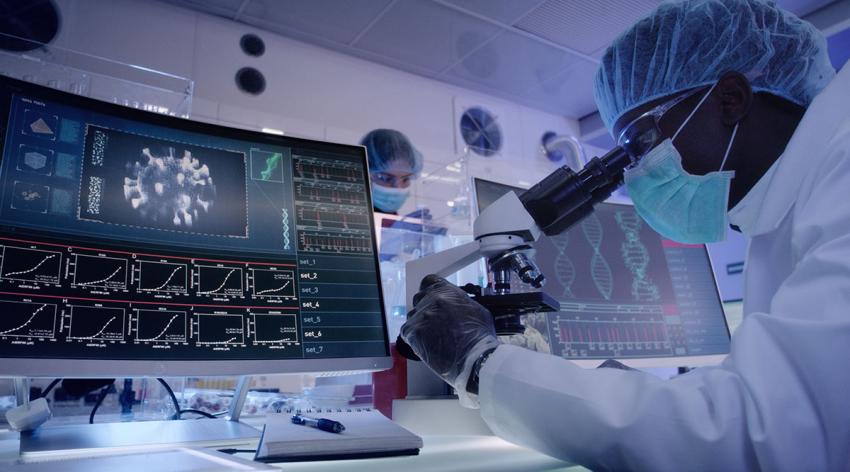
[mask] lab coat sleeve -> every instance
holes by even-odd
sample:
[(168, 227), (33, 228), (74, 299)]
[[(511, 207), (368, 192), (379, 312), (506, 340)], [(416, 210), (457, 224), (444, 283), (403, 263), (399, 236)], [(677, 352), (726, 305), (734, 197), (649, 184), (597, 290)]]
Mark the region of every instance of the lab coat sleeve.
[(596, 469), (619, 470), (850, 470), (850, 306), (850, 154), (850, 137), (832, 148), (830, 157), (814, 174), (816, 178), (795, 203), (791, 245), (794, 263), (792, 272), (771, 299), (771, 313), (749, 313), (733, 338), (731, 353), (721, 366), (699, 369), (667, 381), (640, 372), (609, 369), (585, 370), (566, 360), (509, 346), (498, 347), (481, 371), (480, 398), (482, 416), (497, 436)]

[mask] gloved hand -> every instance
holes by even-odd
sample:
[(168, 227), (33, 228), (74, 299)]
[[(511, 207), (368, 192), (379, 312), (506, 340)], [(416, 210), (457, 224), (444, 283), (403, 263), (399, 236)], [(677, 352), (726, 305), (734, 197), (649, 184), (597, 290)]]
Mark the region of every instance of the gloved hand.
[(422, 280), (419, 291), (414, 298), (414, 308), (408, 315), (408, 319), (401, 329), (401, 336), (423, 362), (443, 379), (457, 390), (461, 405), (470, 408), (478, 408), (477, 396), (467, 393), (466, 387), (473, 365), (479, 356), (491, 348), (495, 348), (500, 344), (496, 335), (492, 317), (486, 308), (474, 301), (462, 290), (437, 275), (428, 275)]

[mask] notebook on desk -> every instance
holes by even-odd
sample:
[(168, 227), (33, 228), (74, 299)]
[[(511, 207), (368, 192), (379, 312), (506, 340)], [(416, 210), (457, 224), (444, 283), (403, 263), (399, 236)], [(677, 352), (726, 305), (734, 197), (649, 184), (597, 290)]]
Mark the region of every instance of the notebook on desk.
[(271, 413), (267, 415), (266, 422), (257, 450), (255, 460), (263, 462), (276, 462), (318, 460), (331, 460), (417, 454), (422, 446), (422, 439), (393, 422), (376, 410), (365, 409), (358, 411), (307, 411), (299, 413), (315, 418), (325, 418), (340, 422), (345, 426), (345, 431), (339, 434), (327, 432), (311, 427), (291, 423), (292, 412)]

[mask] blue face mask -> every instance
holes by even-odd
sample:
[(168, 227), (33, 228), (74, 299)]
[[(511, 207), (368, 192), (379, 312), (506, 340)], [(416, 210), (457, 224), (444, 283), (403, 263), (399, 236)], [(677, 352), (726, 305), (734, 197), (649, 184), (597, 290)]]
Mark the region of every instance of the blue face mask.
[(374, 207), (384, 212), (393, 213), (397, 212), (405, 202), (409, 196), (410, 192), (410, 188), (401, 188), (387, 187), (373, 183), (372, 188), (372, 198)]
[(731, 179), (735, 176), (733, 171), (722, 172), (737, 131), (737, 124), (734, 130), (719, 170), (703, 175), (691, 175), (683, 169), (681, 156), (673, 144), (674, 139), (713, 90), (713, 85), (671, 139), (667, 139), (653, 149), (634, 167), (626, 171), (624, 177), (630, 196), (638, 213), (653, 229), (666, 238), (683, 243), (697, 244), (721, 241), (725, 238), (728, 222), (727, 209)]

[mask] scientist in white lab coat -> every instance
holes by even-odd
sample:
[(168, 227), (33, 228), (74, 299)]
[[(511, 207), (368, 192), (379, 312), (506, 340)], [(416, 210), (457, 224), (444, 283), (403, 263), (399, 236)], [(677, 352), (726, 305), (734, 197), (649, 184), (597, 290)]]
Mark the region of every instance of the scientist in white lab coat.
[(570, 361), (498, 343), (489, 314), (455, 287), (432, 275), (424, 280), (412, 315), (402, 329), (402, 336), (431, 368), (457, 389), (463, 403), (480, 403), (481, 415), (494, 432), (507, 440), (599, 470), (850, 470), (850, 132), (850, 66), (836, 74), (829, 64), (824, 37), (811, 25), (763, 0), (697, 0), (663, 4), (616, 39), (604, 56), (596, 78), (595, 95), (602, 118), (615, 137), (636, 117), (651, 112), (667, 139), (644, 156), (624, 177), (637, 210), (662, 236), (688, 242), (710, 242), (721, 238), (728, 222), (750, 238), (745, 274), (744, 321), (733, 336), (731, 353), (720, 366), (699, 369), (666, 381), (638, 371), (578, 368)]

